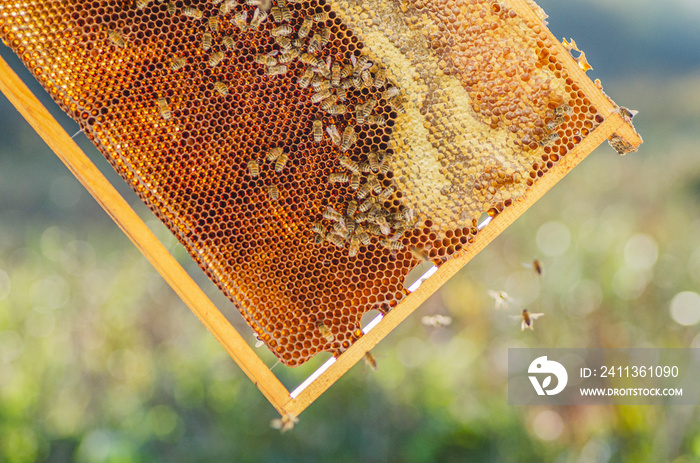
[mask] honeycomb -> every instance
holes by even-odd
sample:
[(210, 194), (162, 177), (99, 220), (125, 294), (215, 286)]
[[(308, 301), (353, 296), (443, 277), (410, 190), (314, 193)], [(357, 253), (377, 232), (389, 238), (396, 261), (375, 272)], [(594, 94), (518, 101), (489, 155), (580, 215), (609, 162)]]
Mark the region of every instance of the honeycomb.
[(0, 34), (54, 99), (74, 119), (120, 175), (180, 241), (206, 274), (232, 301), (255, 332), (284, 365), (298, 366), (324, 350), (339, 355), (361, 336), (360, 319), (368, 310), (392, 311), (408, 293), (403, 278), (421, 261), (429, 260), (438, 266), (467, 250), (480, 230), (477, 222), (484, 213), (494, 217), (517, 201), (605, 119), (562, 66), (560, 53), (541, 24), (519, 16), (507, 3), (490, 0), (245, 0), (110, 1), (90, 0), (0, 0)]

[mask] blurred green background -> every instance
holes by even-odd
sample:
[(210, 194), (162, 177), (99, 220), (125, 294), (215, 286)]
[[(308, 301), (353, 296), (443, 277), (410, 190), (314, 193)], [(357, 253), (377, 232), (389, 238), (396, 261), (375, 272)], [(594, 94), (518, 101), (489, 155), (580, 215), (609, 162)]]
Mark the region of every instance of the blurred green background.
[[(621, 462), (700, 461), (700, 423), (697, 406), (514, 407), (506, 404), (507, 347), (699, 347), (700, 273), (700, 2), (693, 0), (541, 0), (540, 5), (550, 14), (549, 26), (557, 38), (573, 37), (594, 68), (588, 76), (601, 79), (607, 93), (619, 104), (641, 111), (634, 122), (646, 141), (639, 152), (621, 158), (605, 143), (470, 263), (373, 351), (380, 367), (375, 373), (359, 363), (304, 413), (293, 431), (282, 434), (268, 426), (277, 414), (199, 322), (6, 100), (0, 95), (0, 460), (10, 462), (289, 461), (366, 461)], [(189, 261), (182, 250), (111, 171), (83, 135), (76, 139), (253, 344), (252, 335), (232, 307)], [(517, 321), (494, 309), (488, 290), (505, 290), (517, 300), (515, 307), (546, 313), (533, 332), (521, 332)], [(296, 370), (278, 367), (274, 370), (289, 389), (297, 386), (323, 359)], [(22, 75), (70, 134), (78, 130), (24, 71)], [(451, 315), (451, 326), (436, 328), (420, 324), (422, 315)], [(545, 275), (539, 278), (521, 264), (537, 257), (545, 264)], [(2, 45), (0, 54), (18, 70), (18, 60)], [(274, 364), (272, 354), (258, 350), (266, 363)]]

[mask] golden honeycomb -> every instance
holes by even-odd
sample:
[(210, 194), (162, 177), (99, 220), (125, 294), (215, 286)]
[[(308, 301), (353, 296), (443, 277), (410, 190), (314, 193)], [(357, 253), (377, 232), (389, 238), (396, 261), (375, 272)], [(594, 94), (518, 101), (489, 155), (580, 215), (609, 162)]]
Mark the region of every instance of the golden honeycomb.
[(182, 1), (0, 0), (0, 34), (59, 105), (72, 116), (120, 175), (177, 237), (203, 270), (234, 303), (258, 336), (285, 365), (298, 366), (324, 350), (339, 355), (361, 336), (360, 319), (368, 310), (390, 311), (408, 294), (403, 279), (418, 263), (428, 259), (438, 266), (465, 251), (480, 231), (477, 220), (485, 213), (493, 217), (516, 202), (605, 119), (562, 66), (560, 52), (540, 23), (519, 16), (506, 2), (490, 0), (192, 0)]

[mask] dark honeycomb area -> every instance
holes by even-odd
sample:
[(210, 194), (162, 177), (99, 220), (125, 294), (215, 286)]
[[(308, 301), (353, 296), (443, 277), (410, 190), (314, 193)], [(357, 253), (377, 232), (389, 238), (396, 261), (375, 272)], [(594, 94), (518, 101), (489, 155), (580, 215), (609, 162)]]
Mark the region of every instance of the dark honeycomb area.
[[(604, 119), (568, 75), (541, 25), (527, 23), (501, 2), (486, 0), (390, 2), (341, 2), (339, 12), (322, 0), (172, 1), (0, 1), (0, 34), (62, 108), (74, 118), (111, 164), (182, 243), (204, 271), (235, 304), (255, 332), (285, 365), (298, 366), (323, 350), (340, 354), (361, 336), (360, 319), (368, 310), (391, 311), (407, 295), (403, 279), (418, 262), (429, 259), (437, 266), (468, 247), (478, 232), (477, 219), (485, 212), (493, 217), (511, 205)], [(459, 107), (440, 79), (452, 79), (467, 104)], [(416, 63), (412, 70), (398, 64), (406, 56)], [(424, 129), (424, 141), (409, 138)]]

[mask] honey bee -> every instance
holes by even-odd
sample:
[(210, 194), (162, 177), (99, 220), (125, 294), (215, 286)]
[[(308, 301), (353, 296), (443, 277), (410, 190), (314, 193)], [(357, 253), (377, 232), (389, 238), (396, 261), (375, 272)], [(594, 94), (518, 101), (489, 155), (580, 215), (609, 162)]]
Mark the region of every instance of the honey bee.
[(402, 114), (406, 112), (401, 97), (397, 96), (393, 97), (388, 100), (389, 104), (398, 112)]
[(430, 260), (429, 259), (429, 257), (426, 251), (425, 251), (421, 248), (414, 246), (410, 246), (409, 249), (411, 253), (415, 259), (421, 262)]
[(381, 184), (378, 180), (377, 176), (371, 173), (368, 177), (368, 183), (373, 191), (377, 193), (381, 192), (382, 188)]
[(314, 55), (304, 52), (306, 53), (302, 53), (300, 57), (300, 61), (305, 64), (312, 66), (316, 66), (317, 59)]
[(330, 90), (326, 89), (324, 89), (320, 91), (311, 96), (311, 102), (314, 103), (318, 103), (329, 97), (331, 94)]
[(170, 65), (171, 70), (176, 71), (180, 69), (185, 66), (186, 62), (186, 59), (179, 55), (173, 55), (171, 63), (171, 67)]
[(544, 315), (544, 313), (529, 313), (528, 309), (523, 309), (521, 315), (522, 316), (513, 316), (513, 318), (521, 318), (521, 331), (524, 331), (526, 329), (534, 330), (534, 320)]
[(371, 192), (371, 188), (369, 184), (367, 183), (366, 183), (362, 185), (357, 192), (357, 198), (359, 199), (363, 199)]
[(211, 48), (212, 37), (211, 33), (207, 32), (203, 34), (202, 39), (202, 48), (205, 52)]
[(398, 241), (402, 239), (405, 232), (405, 228), (402, 226), (397, 226), (397, 227), (393, 235), (388, 238), (391, 241)]
[(358, 163), (358, 167), (361, 173), (366, 173), (371, 172), (371, 167), (370, 163), (363, 161), (359, 162)]
[(387, 101), (396, 96), (400, 93), (400, 90), (396, 87), (391, 86), (382, 93), (382, 97)]
[(148, 4), (150, 0), (136, 0), (136, 8), (139, 9), (144, 9)]
[(391, 196), (396, 190), (396, 188), (392, 185), (390, 185), (381, 192), (377, 197), (378, 201), (382, 202), (388, 200)]
[(271, 427), (274, 429), (278, 429), (282, 431), (280, 432), (285, 432), (289, 430), (293, 429), (294, 425), (299, 421), (298, 417), (290, 413), (286, 413), (279, 418), (271, 421)]
[(404, 247), (402, 242), (398, 241), (392, 241), (386, 238), (382, 238), (379, 243), (386, 248), (392, 250), (399, 250), (403, 248)]
[(311, 230), (316, 233), (318, 234), (325, 235), (326, 233), (326, 228), (319, 222), (314, 222), (313, 224), (312, 222)]
[(371, 196), (366, 199), (359, 205), (358, 210), (361, 212), (365, 212), (369, 210), (376, 202), (376, 198), (375, 198)]
[(254, 336), (256, 340), (255, 347), (258, 348), (263, 346), (264, 345), (264, 341), (261, 339), (260, 338), (257, 333), (254, 333)]
[(315, 53), (321, 50), (322, 44), (322, 38), (320, 34), (316, 33), (314, 33), (308, 44), (308, 49), (309, 53)]
[(297, 81), (300, 87), (302, 88), (306, 88), (309, 86), (312, 79), (314, 75), (313, 71), (310, 69), (306, 69), (301, 77)]
[(330, 29), (326, 27), (324, 27), (321, 32), (321, 36), (322, 40), (321, 45), (324, 46), (330, 41), (332, 34)]
[(283, 36), (287, 36), (291, 35), (292, 31), (292, 27), (287, 24), (286, 24), (281, 25), (276, 27), (273, 27), (270, 32), (273, 37)]
[[(338, 101), (338, 97), (335, 95), (331, 95), (331, 96), (327, 98), (322, 102), (320, 106), (321, 110), (327, 111), (328, 110)], [(335, 113), (330, 113), (333, 114)]]
[(336, 339), (332, 332), (329, 326), (323, 322), (319, 321), (318, 323), (317, 321), (317, 328), (318, 328), (321, 335), (327, 342), (332, 342)]
[(569, 115), (573, 112), (573, 108), (567, 104), (563, 104), (556, 108), (555, 107), (554, 113), (555, 117), (560, 116)]
[(259, 175), (259, 166), (256, 160), (252, 159), (247, 162), (247, 166), (249, 173), (252, 178), (257, 178)]
[(280, 7), (281, 15), (281, 21), (284, 22), (289, 22), (291, 19), (291, 11), (285, 6), (281, 5)]
[(361, 174), (357, 173), (352, 173), (350, 178), (350, 182), (349, 187), (353, 190), (358, 190), (361, 178)]
[(194, 7), (185, 7), (182, 11), (182, 13), (186, 16), (196, 19), (201, 19), (203, 16), (203, 12), (198, 9)]
[(356, 122), (361, 125), (364, 124), (366, 116), (365, 112), (365, 108), (364, 104), (358, 104), (355, 110), (355, 114)]
[(176, 3), (173, 1), (169, 1), (166, 7), (168, 14), (173, 15), (176, 13)]
[(219, 6), (219, 11), (221, 15), (225, 15), (229, 13), (233, 8), (236, 3), (237, 0), (226, 0)]
[(328, 13), (324, 12), (320, 13), (317, 13), (313, 15), (313, 17), (314, 21), (318, 22), (322, 22), (327, 20), (329, 17)]
[(334, 105), (331, 105), (327, 110), (328, 113), (332, 115), (341, 115), (346, 113), (347, 109), (346, 105), (342, 104), (338, 104)]
[(268, 195), (271, 200), (278, 200), (279, 196), (279, 190), (277, 186), (273, 184), (268, 186)]
[(371, 67), (371, 63), (369, 63), (369, 56), (362, 54), (359, 58), (355, 58), (353, 54), (351, 57), (351, 62), (352, 60), (354, 65), (353, 74), (356, 75), (360, 75), (362, 71), (369, 69)]
[(382, 157), (379, 152), (375, 151), (372, 151), (368, 156), (369, 161), (371, 169), (375, 172), (379, 170), (381, 160), (383, 159), (383, 155)]
[(322, 120), (318, 119), (315, 119), (312, 124), (312, 132), (314, 140), (316, 143), (320, 143), (322, 141), (323, 135), (323, 125)]
[(330, 242), (332, 244), (339, 248), (344, 248), (345, 246), (345, 242), (343, 237), (335, 233), (330, 233), (326, 236), (326, 240)]
[(266, 68), (266, 74), (270, 76), (274, 76), (279, 75), (286, 74), (289, 68), (285, 65), (278, 65), (276, 66), (271, 66)]
[(247, 21), (248, 20), (247, 11), (243, 10), (245, 11), (237, 12), (234, 17), (234, 21), (239, 30), (243, 32), (247, 31), (249, 27)]
[(542, 276), (544, 272), (544, 269), (541, 262), (537, 259), (534, 259), (532, 263), (532, 269), (540, 276)]
[(253, 14), (249, 27), (252, 29), (256, 29), (267, 19), (268, 15), (266, 12), (260, 10), (260, 8), (256, 8)]
[(312, 86), (318, 91), (324, 90), (328, 90), (330, 92), (331, 86), (332, 88), (330, 81), (327, 80), (320, 75), (316, 75), (313, 80), (312, 82)]
[(235, 47), (235, 43), (232, 37), (228, 36), (224, 36), (222, 40), (223, 43), (225, 47), (229, 50), (233, 49)]
[(383, 116), (379, 115), (371, 115), (367, 117), (367, 122), (369, 125), (373, 125), (382, 126), (386, 125), (386, 120)]
[(279, 63), (284, 64), (291, 62), (299, 56), (300, 52), (299, 48), (292, 48), (290, 49), (284, 49), (278, 59)]
[(282, 153), (277, 159), (275, 163), (275, 171), (277, 172), (281, 172), (285, 166), (288, 161), (289, 157), (287, 153)]
[(344, 89), (340, 88), (336, 88), (336, 95), (337, 95), (339, 100), (341, 101), (345, 101), (347, 98), (347, 91)]
[(311, 17), (307, 17), (303, 20), (302, 24), (299, 29), (298, 33), (298, 37), (301, 39), (307, 37), (311, 30), (313, 24), (313, 20)]
[(283, 36), (276, 36), (275, 38), (275, 42), (282, 48), (287, 50), (292, 48), (292, 44), (291, 40), (287, 37)]
[(214, 88), (220, 95), (224, 96), (228, 94), (229, 92), (227, 85), (222, 82), (218, 81), (214, 83)]
[(281, 10), (279, 6), (275, 6), (273, 7), (272, 7), (270, 12), (272, 16), (275, 23), (280, 23), (282, 17)]
[(358, 165), (347, 156), (343, 155), (342, 155), (338, 157), (338, 158), (340, 165), (354, 173), (359, 173), (359, 169)]
[(452, 322), (452, 318), (448, 316), (439, 315), (427, 316), (422, 317), (421, 321), (423, 325), (430, 326), (435, 328), (443, 326), (449, 326)]
[(279, 147), (272, 147), (274, 148), (270, 148), (267, 154), (267, 159), (272, 162), (275, 162), (280, 156), (283, 152), (283, 149)]
[(331, 73), (331, 83), (333, 87), (338, 87), (340, 83), (340, 78), (341, 66), (338, 62), (334, 62), (332, 66)]
[(372, 354), (369, 351), (365, 353), (364, 360), (366, 368), (368, 366), (371, 370), (376, 372), (378, 368), (376, 360)]
[[(221, 3), (224, 0), (211, 0), (211, 2), (213, 5), (217, 5)], [(158, 0), (161, 1), (163, 0)]]
[(341, 137), (338, 131), (336, 126), (333, 124), (331, 124), (326, 127), (326, 131), (329, 136), (330, 137), (333, 144), (337, 146), (341, 143)]
[(374, 77), (374, 87), (378, 89), (385, 85), (386, 81), (386, 69), (383, 67), (379, 67)]
[(358, 254), (360, 246), (360, 241), (358, 237), (353, 235), (350, 239), (350, 243), (348, 249), (348, 253), (349, 257), (354, 257)]
[(329, 206), (327, 206), (325, 211), (322, 213), (323, 217), (329, 220), (336, 222), (340, 221), (343, 217), (342, 214), (338, 213), (336, 210)]
[(161, 116), (166, 121), (171, 119), (172, 117), (172, 113), (165, 98), (158, 98), (157, 101), (158, 108)]
[(108, 37), (112, 44), (120, 48), (124, 48), (126, 46), (125, 41), (122, 35), (117, 31), (109, 31), (108, 36)]
[(495, 309), (497, 310), (504, 309), (508, 309), (509, 304), (515, 300), (504, 291), (500, 291), (488, 290), (487, 292), (489, 296), (495, 300)]
[(218, 32), (219, 28), (219, 22), (218, 17), (214, 16), (210, 16), (208, 19), (208, 25), (211, 31), (214, 32)]
[(210, 67), (214, 67), (220, 63), (224, 58), (224, 53), (219, 51), (214, 53), (209, 57), (208, 64)]
[(369, 70), (363, 70), (361, 73), (361, 77), (363, 85), (366, 87), (372, 87), (374, 82), (371, 74)]
[(341, 151), (344, 152), (348, 150), (353, 145), (356, 140), (356, 134), (353, 126), (348, 125), (343, 132), (342, 142), (340, 148)]

